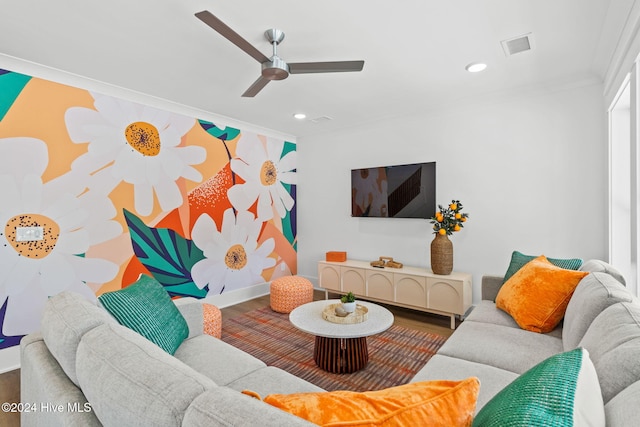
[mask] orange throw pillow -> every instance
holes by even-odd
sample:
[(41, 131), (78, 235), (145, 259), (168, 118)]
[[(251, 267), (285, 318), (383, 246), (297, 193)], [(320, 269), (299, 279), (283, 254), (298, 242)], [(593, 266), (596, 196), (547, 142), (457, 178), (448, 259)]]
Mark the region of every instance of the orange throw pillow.
[(461, 381), (426, 381), (407, 384), (382, 390), (362, 392), (341, 391), (288, 394), (272, 394), (264, 398), (265, 402), (321, 426), (377, 426), (419, 426), (444, 427), (471, 426), (473, 420), (479, 387), (479, 380), (473, 376)]
[(545, 256), (541, 255), (525, 265), (503, 284), (496, 298), (496, 307), (510, 314), (522, 329), (542, 333), (547, 333), (554, 329), (563, 318), (570, 299), (575, 289), (582, 278), (590, 273), (586, 272), (563, 269), (550, 263)]

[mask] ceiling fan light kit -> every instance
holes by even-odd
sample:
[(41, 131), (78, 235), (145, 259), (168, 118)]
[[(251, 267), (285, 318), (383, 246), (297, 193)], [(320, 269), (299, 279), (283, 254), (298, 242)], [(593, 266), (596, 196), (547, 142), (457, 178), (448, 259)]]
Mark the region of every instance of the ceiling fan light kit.
[(283, 41), (285, 36), (284, 32), (278, 29), (270, 29), (265, 31), (264, 36), (272, 45), (273, 52), (270, 58), (266, 56), (210, 12), (204, 11), (195, 14), (195, 16), (245, 52), (261, 63), (261, 75), (241, 96), (246, 97), (254, 97), (272, 80), (284, 80), (291, 74), (346, 72), (358, 72), (362, 70), (364, 65), (364, 60), (350, 61), (317, 62), (297, 63), (288, 63), (277, 55), (277, 46)]

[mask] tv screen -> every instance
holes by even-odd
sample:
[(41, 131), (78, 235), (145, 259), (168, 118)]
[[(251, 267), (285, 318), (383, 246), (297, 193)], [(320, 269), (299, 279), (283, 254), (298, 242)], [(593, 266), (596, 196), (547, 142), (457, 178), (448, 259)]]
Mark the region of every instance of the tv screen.
[(436, 187), (436, 162), (410, 164), (358, 169), (351, 170), (352, 208), (352, 217), (358, 217), (429, 218), (434, 217), (436, 209), (435, 193)]

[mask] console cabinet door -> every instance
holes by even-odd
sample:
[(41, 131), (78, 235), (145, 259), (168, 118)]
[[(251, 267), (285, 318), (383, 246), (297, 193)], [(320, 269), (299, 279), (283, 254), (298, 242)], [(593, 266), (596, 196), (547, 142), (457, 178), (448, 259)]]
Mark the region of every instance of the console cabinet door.
[(427, 278), (427, 300), (428, 306), (427, 308), (444, 312), (452, 313), (461, 315), (465, 313), (463, 306), (463, 282), (458, 280), (434, 278)]
[(362, 296), (366, 296), (365, 269), (360, 268), (341, 266), (342, 284), (342, 293), (352, 292), (357, 295)]
[(396, 288), (396, 296), (395, 301), (399, 303), (413, 306), (427, 308), (426, 285), (426, 278), (422, 276), (418, 276), (395, 273), (394, 277)]
[(380, 300), (387, 301), (394, 301), (394, 290), (393, 273), (382, 271), (378, 271), (366, 270), (367, 288), (367, 296)]
[(319, 262), (318, 265), (318, 274), (319, 286), (326, 289), (338, 291), (341, 292), (341, 277), (340, 266), (333, 265)]

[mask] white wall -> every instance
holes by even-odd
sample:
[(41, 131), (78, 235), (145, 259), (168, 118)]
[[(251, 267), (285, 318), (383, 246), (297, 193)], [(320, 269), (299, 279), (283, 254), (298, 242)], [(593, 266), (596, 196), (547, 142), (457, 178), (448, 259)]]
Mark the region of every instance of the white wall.
[(351, 259), (373, 260), (381, 256), (391, 256), (407, 265), (426, 267), (430, 266), (429, 245), (433, 238), (428, 220), (350, 218), (350, 169), (355, 168), (429, 161), (437, 161), (437, 203), (444, 204), (455, 198), (462, 202), (470, 218), (461, 232), (452, 236), (454, 247), (454, 270), (472, 273), (474, 278), (474, 301), (480, 300), (480, 282), (482, 274), (505, 274), (513, 250), (556, 257), (607, 258), (607, 147), (606, 116), (601, 85), (587, 82), (567, 88), (546, 88), (521, 96), (497, 99), (474, 106), (451, 108), (444, 112), (415, 115), (316, 137), (298, 138), (298, 242), (299, 273), (317, 281), (317, 261), (323, 259), (326, 251), (343, 249)]

